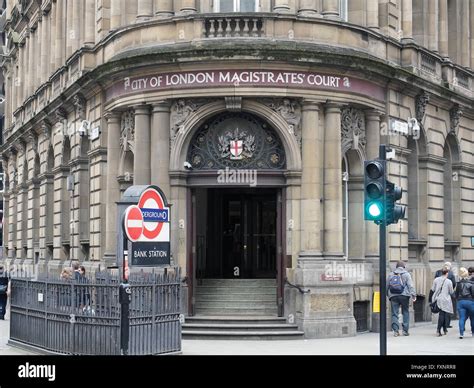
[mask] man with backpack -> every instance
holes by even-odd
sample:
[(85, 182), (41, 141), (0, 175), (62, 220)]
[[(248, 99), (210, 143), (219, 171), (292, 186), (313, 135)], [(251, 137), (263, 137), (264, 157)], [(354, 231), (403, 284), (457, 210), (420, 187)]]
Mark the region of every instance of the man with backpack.
[(398, 261), (395, 270), (389, 274), (387, 284), (387, 295), (391, 303), (392, 319), (392, 329), (395, 337), (399, 337), (399, 317), (398, 317), (400, 306), (402, 310), (403, 320), (402, 327), (404, 336), (409, 336), (409, 302), (411, 297), (414, 303), (416, 300), (416, 293), (411, 276), (405, 269), (405, 263), (402, 261)]

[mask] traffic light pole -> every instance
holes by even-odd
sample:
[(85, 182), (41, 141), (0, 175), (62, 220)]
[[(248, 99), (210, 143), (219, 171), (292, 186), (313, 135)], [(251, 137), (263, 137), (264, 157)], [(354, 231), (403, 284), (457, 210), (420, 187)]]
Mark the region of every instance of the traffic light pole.
[[(379, 280), (380, 286), (380, 355), (384, 356), (387, 355), (387, 320), (386, 292), (386, 211), (384, 211), (384, 218), (379, 227), (379, 272), (380, 276)], [(382, 161), (386, 161), (386, 147), (383, 143), (379, 148), (379, 159)], [(386, 202), (386, 192), (384, 192), (384, 205)]]

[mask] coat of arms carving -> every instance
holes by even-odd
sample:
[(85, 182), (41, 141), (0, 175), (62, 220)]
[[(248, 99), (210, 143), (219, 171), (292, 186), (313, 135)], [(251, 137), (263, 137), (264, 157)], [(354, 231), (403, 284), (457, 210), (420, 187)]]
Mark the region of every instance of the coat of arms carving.
[(255, 136), (247, 133), (247, 131), (236, 128), (233, 132), (227, 131), (224, 135), (218, 136), (219, 143), (218, 147), (222, 158), (229, 158), (232, 160), (241, 160), (245, 158), (252, 158), (253, 154), (255, 150)]

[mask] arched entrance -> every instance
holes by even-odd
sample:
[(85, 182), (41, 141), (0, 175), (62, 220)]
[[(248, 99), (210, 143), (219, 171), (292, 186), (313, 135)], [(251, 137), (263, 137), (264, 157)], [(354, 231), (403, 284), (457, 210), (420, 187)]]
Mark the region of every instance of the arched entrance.
[(259, 117), (247, 112), (221, 112), (202, 123), (194, 132), (187, 148), (188, 184), (191, 193), (190, 210), (191, 226), (189, 239), (192, 245), (191, 254), (188, 264), (188, 275), (193, 275), (189, 310), (190, 314), (227, 315), (281, 315), (283, 311), (283, 294), (284, 190), (287, 161), (284, 146), (276, 130), (268, 123)]

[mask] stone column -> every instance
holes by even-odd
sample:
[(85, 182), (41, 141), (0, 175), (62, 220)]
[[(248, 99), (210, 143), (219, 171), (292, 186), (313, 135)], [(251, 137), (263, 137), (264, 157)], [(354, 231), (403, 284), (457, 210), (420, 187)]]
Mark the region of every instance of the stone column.
[(28, 259), (34, 259), (35, 252), (39, 247), (39, 211), (40, 207), (39, 198), (39, 180), (35, 177), (29, 182), (28, 197), (28, 234), (27, 238), (28, 250)]
[(73, 35), (71, 36), (72, 40), (72, 52), (76, 51), (80, 48), (81, 42), (81, 38), (82, 30), (81, 32), (82, 14), (82, 5), (83, 1), (73, 1), (73, 14), (72, 18), (73, 24)]
[(152, 17), (153, 15), (153, 0), (138, 0), (138, 7), (137, 20), (146, 20)]
[(288, 4), (288, 0), (275, 0), (275, 4), (273, 8), (273, 12), (279, 13), (283, 13), (291, 11), (290, 10), (290, 8)]
[(150, 142), (150, 107), (147, 105), (140, 105), (135, 107), (135, 138), (134, 161), (134, 185), (143, 185), (150, 184), (150, 176), (151, 172), (150, 159), (150, 151), (151, 147)]
[(136, 21), (138, 10), (138, 0), (127, 0), (125, 3), (125, 24), (128, 25), (133, 23)]
[(35, 82), (34, 51), (34, 47), (36, 43), (33, 37), (33, 32), (34, 31), (30, 30), (28, 38), (27, 46), (28, 52), (28, 59), (26, 69), (27, 67), (27, 72), (26, 83), (27, 81), (25, 99), (26, 99), (33, 94), (33, 91)]
[(12, 259), (16, 257), (16, 239), (17, 217), (17, 206), (18, 194), (16, 188), (11, 190), (10, 191), (10, 199), (9, 204), (10, 206), (8, 212), (10, 216), (8, 220), (8, 258)]
[(42, 24), (43, 26), (42, 31), (43, 33), (41, 47), (42, 47), (41, 54), (41, 75), (43, 83), (47, 81), (49, 77), (50, 73), (50, 59), (52, 56), (52, 48), (49, 43), (50, 42), (51, 26), (51, 9), (48, 14), (44, 13), (43, 15)]
[(324, 148), (325, 152), (324, 163), (324, 255), (330, 258), (339, 258), (343, 256), (343, 226), (342, 215), (343, 211), (342, 182), (341, 120), (341, 106), (333, 103), (328, 103), (325, 107), (325, 144)]
[(322, 230), (321, 215), (321, 206), (320, 199), (322, 179), (322, 171), (319, 159), (319, 153), (322, 148), (322, 129), (319, 125), (319, 105), (316, 101), (304, 100), (302, 110), (302, 162), (303, 168), (301, 182), (301, 198), (300, 202), (301, 210), (301, 256), (321, 256), (321, 234)]
[(413, 7), (412, 0), (402, 0), (401, 19), (401, 26), (403, 35), (402, 39), (413, 41)]
[(66, 33), (65, 37), (66, 43), (66, 59), (70, 57), (73, 51), (73, 38), (75, 35), (73, 17), (74, 0), (65, 0), (65, 8), (66, 16), (65, 14), (66, 28)]
[[(470, 67), (470, 56), (471, 58), (469, 39), (470, 41), (469, 20), (469, 0), (461, 0), (461, 24), (460, 28), (461, 38), (461, 65), (465, 67)], [(474, 32), (474, 31), (471, 31), (471, 36)]]
[(48, 76), (52, 74), (55, 68), (56, 44), (56, 14), (57, 2), (52, 2), (49, 17), (49, 32), (48, 39), (47, 43), (49, 47), (49, 54), (47, 57), (49, 62), (48, 65)]
[(183, 0), (181, 1), (181, 5), (180, 12), (183, 13), (196, 13), (197, 11), (196, 4), (196, 0)]
[(154, 5), (155, 10), (155, 14), (160, 17), (168, 17), (173, 16), (174, 12), (173, 4), (173, 0), (154, 0), (155, 2), (155, 7)]
[(36, 75), (35, 79), (36, 79), (35, 89), (41, 85), (44, 81), (45, 70), (43, 62), (44, 59), (43, 56), (46, 49), (43, 44), (45, 20), (45, 16), (41, 16), (39, 20), (37, 25), (36, 36), (36, 54), (38, 62), (35, 68)]
[(64, 18), (65, 12), (64, 7), (65, 9), (65, 0), (57, 0), (56, 5), (57, 5), (56, 14), (56, 26), (55, 35), (56, 39), (55, 54), (55, 68), (57, 69), (63, 65), (63, 61), (65, 50), (65, 43), (64, 36), (65, 38)]
[(65, 165), (61, 165), (55, 167), (52, 171), (54, 175), (54, 197), (53, 234), (53, 241), (54, 245), (53, 254), (54, 259), (58, 259), (63, 262), (68, 258), (63, 245), (67, 240), (71, 245), (70, 226), (71, 215), (70, 200), (70, 193), (67, 189), (67, 179), (70, 172), (69, 166)]
[(298, 11), (298, 15), (304, 16), (315, 17), (320, 16), (318, 13), (317, 5), (316, 4), (316, 0), (300, 0), (300, 5)]
[(428, 21), (428, 47), (431, 51), (438, 52), (438, 1), (428, 1), (428, 16), (427, 14)]
[(26, 183), (23, 182), (18, 185), (18, 197), (17, 208), (16, 210), (18, 214), (17, 224), (16, 245), (17, 249), (20, 253), (19, 257), (23, 259), (27, 258), (28, 253), (24, 254), (24, 248), (27, 248), (27, 212), (28, 190)]
[[(10, 194), (8, 191), (4, 191), (3, 198), (4, 205), (3, 216), (4, 221), (2, 231), (3, 236), (3, 245), (4, 249), (3, 254), (3, 258), (5, 258), (9, 257), (9, 252), (8, 252), (10, 244), (9, 241), (10, 214), (9, 210), (10, 206)], [(6, 223), (5, 220), (6, 220), (8, 221)]]
[(111, 30), (116, 29), (122, 25), (122, 13), (121, 4), (122, 4), (121, 0), (110, 0), (110, 6), (111, 4), (110, 13), (110, 26)]
[(116, 203), (120, 198), (120, 193), (119, 184), (117, 180), (119, 165), (121, 128), (120, 127), (120, 114), (116, 112), (110, 112), (106, 114), (107, 126), (107, 179), (106, 202), (106, 211), (105, 256), (107, 262), (115, 262), (116, 244), (116, 226), (117, 214)]
[(85, 0), (85, 8), (84, 31), (84, 45), (95, 45), (95, 36), (96, 26), (95, 19), (96, 15), (95, 8), (95, 0)]
[[(380, 126), (380, 112), (373, 110), (367, 110), (365, 115), (366, 129), (366, 154), (367, 160), (372, 160), (378, 158), (379, 154), (380, 137), (381, 133)], [(365, 257), (379, 257), (379, 251), (378, 226), (371, 222), (365, 222), (366, 229), (365, 242)]]
[(25, 56), (26, 48), (24, 44), (19, 46), (19, 66), (16, 70), (16, 76), (17, 78), (15, 82), (16, 94), (16, 105), (17, 109), (23, 102), (25, 79), (25, 68), (24, 70), (25, 62)]
[(439, 17), (438, 21), (439, 33), (439, 54), (444, 58), (449, 58), (448, 39), (448, 7), (447, 0), (439, 0)]
[[(368, 0), (367, 3), (367, 27), (370, 28), (377, 30), (379, 29), (379, 4), (378, 0)], [(402, 1), (405, 3), (406, 0)]]
[(170, 103), (167, 101), (161, 101), (153, 105), (153, 123), (151, 133), (151, 153), (150, 157), (151, 165), (151, 176), (150, 183), (155, 184), (161, 188), (168, 199), (171, 195), (170, 188), (169, 166), (170, 158)]
[(340, 17), (339, 0), (322, 0), (322, 15), (326, 18), (333, 19), (337, 19)]
[(474, 70), (474, 0), (471, 0), (470, 3), (470, 33), (470, 68)]

